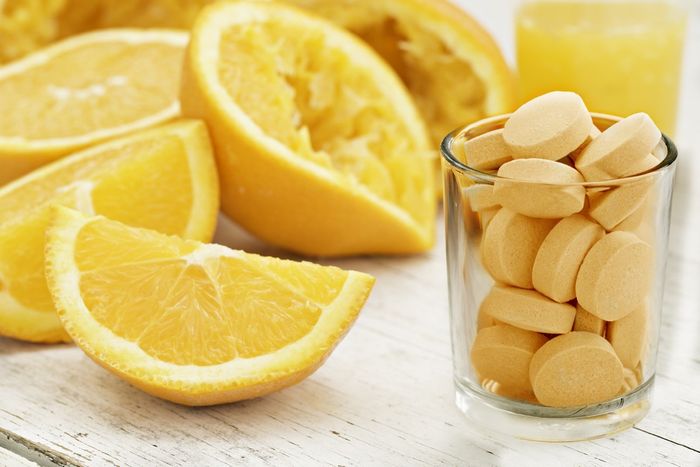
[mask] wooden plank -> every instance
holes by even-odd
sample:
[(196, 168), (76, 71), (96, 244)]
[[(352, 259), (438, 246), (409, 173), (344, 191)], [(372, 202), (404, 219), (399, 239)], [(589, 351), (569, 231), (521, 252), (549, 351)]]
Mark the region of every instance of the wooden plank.
[[(695, 182), (700, 172), (700, 148), (697, 139), (700, 68), (700, 28), (695, 28), (687, 53), (693, 59), (688, 68), (679, 133), (694, 137), (678, 140), (682, 158), (677, 185), (655, 398), (651, 413), (635, 428), (608, 439), (565, 445), (546, 445), (503, 438), (468, 424), (453, 404), (443, 244), (426, 256), (394, 259), (381, 258), (338, 261), (340, 266), (366, 271), (378, 276), (378, 285), (354, 329), (324, 366), (304, 383), (266, 398), (233, 405), (200, 409), (184, 408), (152, 398), (105, 372), (72, 346), (38, 346), (0, 339), (0, 465), (9, 465), (159, 465), (470, 465), (531, 466), (554, 465), (600, 465), (683, 466), (700, 465), (700, 343), (698, 339), (700, 291), (700, 249), (696, 240), (700, 227), (700, 189)], [(218, 238), (227, 244), (276, 254), (228, 225)], [(495, 2), (471, 2), (475, 13), (497, 12)], [(511, 27), (508, 21), (492, 23), (495, 28)]]
[[(45, 347), (0, 340), (2, 357), (0, 399), (0, 428), (50, 448), (81, 464), (141, 465), (160, 461), (173, 465), (249, 463), (357, 465), (371, 463), (414, 465), (457, 464), (468, 460), (480, 464), (566, 460), (573, 463), (595, 463), (597, 458), (619, 463), (642, 458), (651, 465), (692, 465), (700, 462), (698, 427), (687, 422), (700, 419), (700, 410), (695, 389), (700, 385), (700, 377), (686, 349), (673, 345), (678, 340), (664, 338), (660, 355), (664, 370), (659, 378), (655, 408), (640, 426), (611, 439), (556, 447), (502, 439), (469, 426), (453, 406), (442, 247), (438, 247), (432, 254), (418, 258), (345, 260), (340, 265), (374, 273), (379, 279), (376, 290), (356, 326), (328, 363), (305, 383), (262, 400), (206, 409), (188, 409), (151, 398), (117, 379), (89, 361), (78, 349), (68, 346)], [(684, 319), (691, 309), (680, 302), (670, 310), (664, 325), (664, 336), (672, 336), (684, 329)], [(672, 256), (670, 270), (677, 269)]]
[[(112, 377), (86, 359), (75, 349), (67, 347), (30, 354), (14, 352), (11, 367), (26, 370), (26, 363), (31, 363), (44, 382), (2, 396), (12, 410), (0, 411), (0, 426), (9, 426), (18, 434), (70, 455), (79, 463), (142, 465), (147, 462), (165, 462), (172, 465), (203, 464), (221, 465), (244, 461), (254, 464), (287, 463), (360, 465), (375, 462), (410, 465), (445, 463), (451, 465), (468, 460), (481, 463), (506, 463), (521, 459), (556, 461), (560, 459), (578, 463), (592, 462), (595, 457), (620, 463), (638, 458), (647, 459), (650, 465), (693, 465), (700, 462), (699, 453), (633, 429), (613, 439), (566, 446), (549, 446), (498, 439), (468, 426), (452, 406), (452, 387), (444, 376), (450, 362), (443, 358), (426, 356), (406, 343), (393, 340), (378, 353), (368, 349), (378, 342), (371, 331), (352, 340), (317, 374), (302, 385), (261, 400), (208, 409), (188, 409), (153, 399)], [(651, 432), (665, 429), (666, 414), (655, 409), (642, 427)], [(670, 402), (679, 394), (667, 393)]]
[(0, 466), (13, 467), (36, 467), (40, 464), (38, 464), (18, 455), (13, 452), (4, 449), (0, 446)]

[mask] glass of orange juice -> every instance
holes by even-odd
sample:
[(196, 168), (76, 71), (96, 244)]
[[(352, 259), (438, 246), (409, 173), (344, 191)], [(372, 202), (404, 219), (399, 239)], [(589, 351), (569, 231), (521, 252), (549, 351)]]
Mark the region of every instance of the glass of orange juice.
[(673, 135), (675, 128), (687, 15), (686, 3), (680, 0), (523, 0), (516, 14), (516, 51), (520, 82), (520, 94), (523, 102), (553, 90), (577, 91), (592, 111), (624, 116), (641, 111), (648, 113), (662, 130)]

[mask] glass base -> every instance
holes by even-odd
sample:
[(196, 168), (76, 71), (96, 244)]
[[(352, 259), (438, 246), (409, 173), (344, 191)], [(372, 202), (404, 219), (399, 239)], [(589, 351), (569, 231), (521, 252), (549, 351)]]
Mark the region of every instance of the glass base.
[(630, 428), (643, 419), (650, 409), (650, 400), (654, 379), (653, 375), (649, 380), (628, 394), (601, 404), (571, 409), (552, 408), (504, 398), (488, 392), (470, 382), (456, 380), (456, 405), (469, 419), (492, 431), (522, 439), (543, 442), (565, 442), (589, 440), (613, 435)]

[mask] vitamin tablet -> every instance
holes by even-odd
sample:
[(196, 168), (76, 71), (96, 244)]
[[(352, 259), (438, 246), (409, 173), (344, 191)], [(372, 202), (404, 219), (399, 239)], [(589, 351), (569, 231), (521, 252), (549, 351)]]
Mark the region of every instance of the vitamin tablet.
[(630, 165), (627, 171), (621, 177), (627, 177), (641, 174), (645, 172), (649, 171), (659, 165), (659, 161), (652, 154), (648, 154), (636, 163)]
[(623, 221), (613, 228), (613, 231), (627, 231), (633, 233), (646, 242), (653, 246), (655, 239), (654, 221), (652, 218), (654, 211), (653, 206), (650, 205), (652, 200), (649, 194), (640, 207)]
[(636, 113), (612, 125), (590, 143), (580, 154), (576, 160), (576, 167), (586, 180), (590, 181), (601, 180), (623, 177), (642, 172), (654, 167), (660, 161), (650, 154), (657, 145), (661, 137), (661, 133), (647, 114)]
[(652, 276), (652, 267), (653, 255), (652, 248), (638, 237), (630, 232), (616, 231), (606, 235), (593, 246), (584, 259), (578, 274), (575, 287), (577, 299), (584, 309), (606, 321), (614, 321), (622, 318), (641, 305), (648, 294)]
[(575, 150), (569, 155), (569, 160), (575, 161), (588, 144), (592, 141), (598, 136), (602, 133), (599, 128), (593, 125), (586, 140)]
[(587, 169), (584, 176), (587, 181), (601, 181), (637, 175), (641, 174), (650, 170), (657, 166), (659, 162), (655, 157), (650, 154), (648, 154), (634, 163), (629, 165), (624, 175), (621, 175), (617, 177), (613, 176), (599, 168), (594, 166)]
[(576, 297), (575, 285), (578, 272), (584, 258), (592, 246), (605, 235), (604, 228), (579, 213), (560, 220), (548, 234), (542, 243), (535, 259), (532, 272), (532, 280), (534, 288), (554, 301), (562, 303), (572, 300)]
[(646, 304), (643, 304), (623, 318), (609, 323), (606, 337), (611, 344), (619, 358), (625, 367), (630, 368), (635, 368), (642, 358), (646, 340), (648, 325), (648, 309)]
[(668, 149), (665, 142), (662, 138), (657, 145), (652, 151), (652, 154), (657, 160), (662, 161), (666, 158), (668, 153)]
[(582, 308), (578, 303), (576, 309), (576, 314), (573, 326), (573, 331), (589, 332), (604, 336), (606, 331), (606, 322)]
[(554, 302), (541, 294), (533, 290), (527, 290), (514, 287), (495, 285), (484, 299), (481, 306), (481, 310), (499, 321), (522, 329), (544, 333), (555, 334), (561, 334), (571, 331), (577, 310), (570, 304)]
[(641, 206), (612, 229), (614, 231), (628, 231), (634, 233), (636, 233), (641, 223), (645, 220), (646, 214), (646, 204), (644, 201)]
[(604, 192), (591, 193), (589, 196), (590, 207), (587, 213), (607, 230), (610, 231), (640, 208), (644, 202), (651, 187), (653, 181), (651, 177), (643, 177), (641, 180), (621, 185)]
[(537, 157), (555, 161), (563, 158), (583, 144), (589, 136), (593, 125), (591, 117), (582, 99), (577, 94), (570, 92), (555, 91), (540, 96), (524, 104), (514, 112), (505, 124), (503, 134), (506, 144), (511, 148), (514, 158), (524, 158)]
[(489, 208), (479, 211), (479, 218), (482, 229), (486, 229), (486, 228), (495, 215), (500, 209), (498, 206), (493, 208)]
[(471, 215), (472, 211), (477, 213), (478, 220), (482, 230), (486, 227), (495, 214), (501, 207), (495, 198), (493, 191), (493, 185), (483, 184), (475, 184), (464, 190), (464, 195), (466, 200), (465, 211), (465, 218)]
[[(497, 174), (499, 179), (494, 182), (493, 193), (497, 202), (511, 210), (527, 216), (541, 218), (561, 218), (583, 210), (585, 195), (585, 187), (576, 184), (585, 181), (577, 170), (559, 162), (544, 159), (532, 158), (530, 159), (518, 159), (508, 162), (500, 167)], [(511, 181), (506, 179), (518, 180)]]
[(493, 192), (493, 185), (483, 184), (475, 184), (465, 189), (464, 193), (469, 201), (469, 204), (472, 211), (479, 211), (490, 208), (494, 208), (501, 207)]
[(638, 384), (642, 383), (644, 378), (642, 364), (640, 363), (632, 370), (636, 377)]
[(529, 379), (530, 362), (534, 353), (546, 342), (547, 338), (538, 333), (524, 330), (502, 324), (484, 328), (478, 332), (471, 350), (471, 358), (473, 367), (482, 378), (493, 380), (513, 390), (529, 390), (531, 386)]
[(622, 395), (627, 393), (638, 387), (641, 382), (636, 372), (628, 368), (623, 368), (623, 384), (619, 394)]
[(586, 332), (573, 332), (552, 338), (536, 352), (531, 361), (529, 374), (535, 396), (542, 405), (554, 407), (574, 407), (602, 402), (617, 396), (623, 383), (623, 367), (609, 342), (597, 334)]
[(480, 309), (477, 316), (477, 331), (481, 330), (481, 329), (499, 324), (493, 317), (483, 311), (483, 309)]
[(511, 399), (533, 403), (538, 403), (531, 388), (514, 388), (505, 386), (491, 379), (484, 379), (481, 383), (484, 389), (497, 395)]
[(544, 239), (556, 222), (555, 220), (530, 218), (514, 212), (506, 208), (501, 208), (489, 223), (484, 233), (481, 248), (481, 255), (484, 266), (495, 280), (508, 284), (526, 288), (532, 288), (532, 267), (539, 248)]
[(503, 129), (493, 130), (468, 140), (464, 143), (464, 147), (467, 163), (470, 167), (479, 170), (488, 170), (495, 169), (504, 163), (512, 159), (512, 152), (509, 146), (505, 142), (503, 136)]

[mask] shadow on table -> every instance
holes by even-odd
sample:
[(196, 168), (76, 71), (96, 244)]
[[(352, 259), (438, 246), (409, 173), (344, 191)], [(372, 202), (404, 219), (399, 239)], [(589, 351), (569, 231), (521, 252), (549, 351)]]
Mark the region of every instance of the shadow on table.
[(26, 342), (9, 338), (0, 337), (0, 356), (18, 353), (26, 353), (51, 350), (58, 348), (65, 348), (68, 344), (57, 343), (59, 344), (41, 344)]
[(312, 424), (319, 414), (331, 413), (350, 401), (344, 395), (312, 379), (308, 379), (286, 389), (258, 398), (220, 405), (197, 407), (190, 407), (157, 398), (138, 389), (85, 359), (78, 371), (90, 385), (90, 393), (100, 393), (100, 406), (95, 406), (93, 397), (86, 395), (86, 401), (91, 403), (95, 415), (110, 425), (130, 432), (137, 426), (139, 432), (158, 432), (164, 427), (186, 427), (190, 430), (203, 432), (198, 436), (205, 439), (213, 432), (230, 434), (234, 432), (249, 432), (254, 429), (283, 430), (298, 422)]

